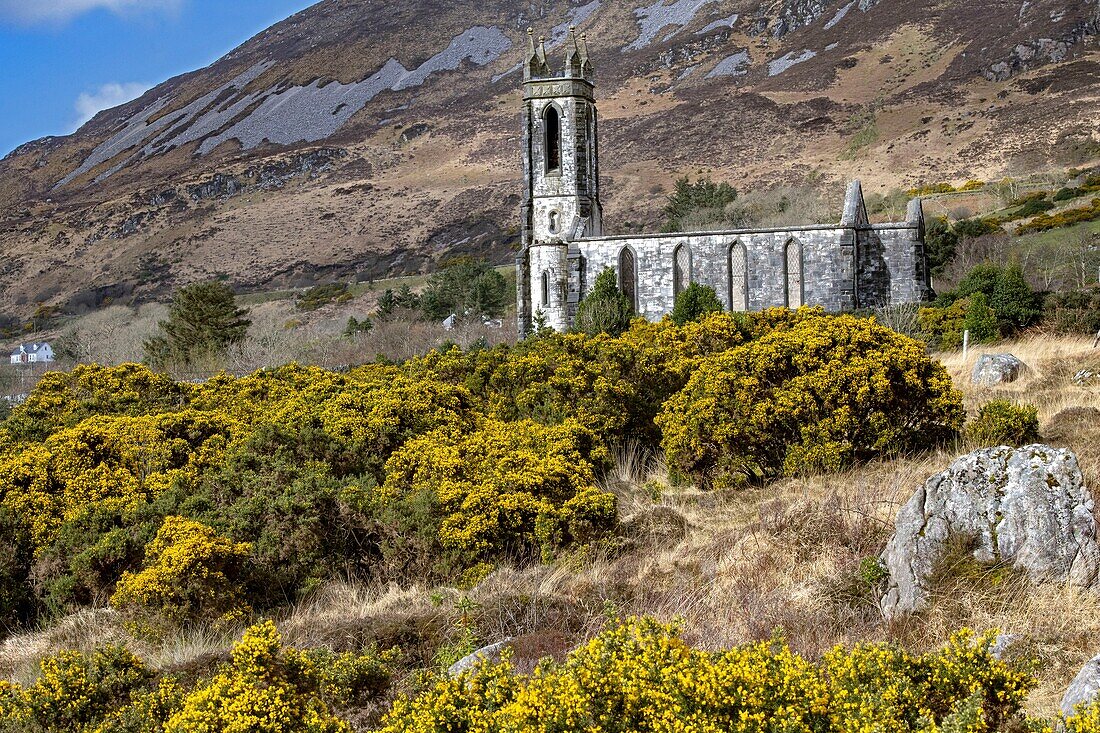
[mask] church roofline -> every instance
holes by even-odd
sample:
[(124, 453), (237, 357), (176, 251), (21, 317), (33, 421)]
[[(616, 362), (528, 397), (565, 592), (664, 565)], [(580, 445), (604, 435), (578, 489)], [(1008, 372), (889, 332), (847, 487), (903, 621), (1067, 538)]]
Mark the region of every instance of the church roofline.
[(811, 232), (843, 230), (901, 230), (918, 228), (916, 224), (908, 222), (891, 222), (865, 225), (833, 224), (810, 225), (797, 227), (764, 228), (665, 233), (647, 233), (593, 237), (585, 237), (573, 241), (577, 242), (622, 241), (641, 239), (683, 239), (714, 236), (737, 236), (742, 235)]

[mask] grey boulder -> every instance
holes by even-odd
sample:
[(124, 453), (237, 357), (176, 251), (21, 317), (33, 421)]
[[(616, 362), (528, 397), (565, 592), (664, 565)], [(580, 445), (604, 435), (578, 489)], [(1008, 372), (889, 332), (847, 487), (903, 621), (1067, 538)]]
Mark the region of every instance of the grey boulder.
[(1001, 384), (1014, 382), (1027, 370), (1027, 366), (1019, 359), (1011, 354), (1003, 353), (982, 355), (978, 360), (972, 372), (971, 381), (976, 384), (987, 386), (995, 386)]
[(1100, 567), (1100, 548), (1097, 543), (1092, 497), (1087, 489), (1076, 457), (1071, 451), (1043, 445), (1032, 445), (1017, 449), (1004, 446), (980, 450), (957, 459), (947, 470), (930, 478), (899, 511), (895, 523), (895, 531), (881, 558), (890, 575), (889, 586), (879, 605), (887, 619), (927, 608), (927, 579), (948, 550), (950, 539), (961, 537), (971, 540), (974, 558), (982, 563), (1007, 563), (1027, 573), (1033, 581), (1068, 582), (1085, 588), (1095, 588)]
[(494, 664), (500, 661), (502, 654), (511, 644), (514, 639), (510, 638), (484, 647), (460, 659), (448, 668), (448, 675), (455, 678), (464, 672), (473, 668), (482, 660)]
[(1064, 715), (1068, 716), (1073, 714), (1074, 710), (1077, 706), (1093, 702), (1100, 691), (1100, 655), (1087, 662), (1071, 683), (1061, 701), (1061, 709)]

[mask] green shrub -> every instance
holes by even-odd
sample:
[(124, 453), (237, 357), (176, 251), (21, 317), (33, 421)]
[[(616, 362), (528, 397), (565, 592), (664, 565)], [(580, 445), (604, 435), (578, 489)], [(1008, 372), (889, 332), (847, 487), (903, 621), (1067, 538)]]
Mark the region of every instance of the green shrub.
[(616, 272), (611, 268), (605, 268), (597, 278), (592, 289), (578, 305), (575, 321), (574, 330), (592, 336), (602, 333), (618, 336), (628, 328), (633, 315), (633, 308), (627, 297), (618, 289)]
[(977, 417), (966, 426), (966, 437), (974, 444), (985, 446), (1008, 445), (1017, 447), (1038, 442), (1040, 439), (1038, 413), (1037, 408), (1031, 405), (1017, 406), (1005, 400), (993, 400), (981, 406)]
[(956, 434), (963, 424), (961, 398), (943, 367), (926, 356), (923, 345), (883, 327), (869, 319), (823, 316), (803, 321), (703, 361), (682, 390), (666, 403), (657, 421), (663, 432), (662, 442), (671, 465), (707, 484), (724, 484), (745, 477), (793, 474), (808, 470), (835, 470), (854, 461), (935, 444)]
[(693, 282), (676, 296), (673, 309), (670, 315), (672, 322), (681, 327), (690, 321), (695, 321), (707, 313), (720, 312), (724, 309), (713, 288)]
[(348, 292), (348, 283), (333, 283), (314, 286), (299, 294), (296, 298), (296, 310), (308, 312), (314, 311), (333, 302), (345, 302), (351, 299), (352, 295)]
[(988, 304), (985, 294), (979, 291), (974, 293), (967, 298), (966, 314), (962, 324), (965, 340), (965, 332), (969, 331), (970, 343), (975, 344), (990, 343), (996, 340), (999, 335), (998, 321), (996, 317), (996, 313)]
[(991, 336), (986, 333), (986, 321), (984, 313), (975, 313), (972, 323), (965, 325), (972, 330), (971, 336), (982, 342), (993, 340), (998, 336), (1007, 337), (1033, 324), (1041, 314), (1040, 299), (1027, 283), (1020, 266), (1016, 263), (1002, 268), (988, 262), (974, 267), (958, 285), (955, 290), (942, 296), (942, 300), (951, 303), (960, 299), (970, 299), (972, 307), (976, 307), (973, 295), (981, 294), (993, 312), (996, 318), (995, 333)]
[(1048, 294), (1043, 303), (1043, 325), (1056, 333), (1069, 334), (1095, 334), (1100, 332), (1100, 288), (1093, 287), (1089, 289)]
[(918, 326), (921, 338), (935, 348), (946, 350), (953, 350), (961, 348), (968, 320), (972, 323), (987, 323), (996, 326), (996, 317), (992, 309), (980, 301), (973, 306), (970, 298), (963, 298), (945, 306), (928, 306), (920, 308), (918, 312)]
[(479, 319), (483, 317), (496, 318), (502, 316), (510, 295), (508, 284), (504, 277), (486, 261), (462, 256), (452, 261), (445, 267), (432, 274), (420, 299), (420, 307), (425, 317), (431, 320), (441, 320), (455, 314), (461, 317)]
[(1052, 215), (1040, 214), (1026, 224), (1022, 224), (1016, 228), (1016, 233), (1020, 235), (1071, 226), (1084, 222), (1100, 220), (1100, 198), (1094, 198), (1089, 205), (1065, 210)]
[(1085, 194), (1085, 191), (1079, 188), (1073, 187), (1063, 187), (1056, 192), (1053, 197), (1053, 202), (1061, 202), (1071, 200)]
[(1055, 204), (1051, 201), (1044, 200), (1043, 198), (1036, 198), (1026, 202), (1016, 210), (1013, 214), (1015, 218), (1022, 218), (1031, 217), (1037, 215), (1055, 208)]
[(961, 238), (975, 238), (989, 234), (995, 233), (1001, 230), (1000, 226), (988, 219), (979, 218), (978, 217), (957, 221), (953, 226), (954, 232)]
[(727, 183), (716, 183), (708, 178), (698, 180), (693, 183), (686, 176), (676, 181), (674, 191), (668, 198), (664, 211), (666, 221), (663, 231), (670, 232), (682, 231), (685, 217), (702, 212), (714, 212), (715, 224), (724, 220), (724, 208), (738, 198), (738, 191)]
[(954, 258), (959, 239), (959, 235), (952, 230), (946, 217), (936, 217), (927, 222), (925, 238), (926, 250), (929, 266), (934, 276), (940, 276), (946, 267)]

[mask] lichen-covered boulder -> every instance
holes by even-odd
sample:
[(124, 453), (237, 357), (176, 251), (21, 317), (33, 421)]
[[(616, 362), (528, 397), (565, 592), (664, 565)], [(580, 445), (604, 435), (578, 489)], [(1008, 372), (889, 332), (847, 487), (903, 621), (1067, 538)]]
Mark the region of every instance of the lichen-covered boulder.
[(1071, 683), (1061, 701), (1061, 709), (1064, 715), (1071, 716), (1077, 706), (1091, 703), (1095, 700), (1100, 692), (1100, 654), (1086, 663)]
[(1097, 585), (1100, 557), (1091, 496), (1085, 487), (1076, 456), (1070, 451), (1043, 445), (1032, 445), (1017, 449), (1002, 447), (979, 450), (956, 460), (949, 469), (929, 479), (900, 510), (895, 523), (895, 533), (881, 557), (891, 576), (888, 589), (880, 604), (886, 618), (922, 610), (927, 604), (927, 580), (955, 537), (971, 539), (974, 558), (983, 563), (1006, 563), (1026, 572), (1033, 581), (1060, 581), (1091, 588)]
[(971, 381), (976, 384), (991, 386), (1014, 382), (1027, 370), (1027, 366), (1019, 359), (1011, 354), (1003, 353), (982, 355), (978, 360), (972, 372)]

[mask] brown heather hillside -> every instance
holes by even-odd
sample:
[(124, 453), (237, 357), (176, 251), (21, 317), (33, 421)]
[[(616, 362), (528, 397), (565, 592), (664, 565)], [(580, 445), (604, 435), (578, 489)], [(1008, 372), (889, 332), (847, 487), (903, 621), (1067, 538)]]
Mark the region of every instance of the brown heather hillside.
[(295, 286), (330, 279), (423, 272), (448, 255), (473, 252), (506, 263), (517, 238), (519, 61), (529, 24), (558, 42), (571, 22), (587, 33), (596, 63), (602, 114), (603, 188), (609, 228), (654, 223), (673, 178), (705, 169), (744, 188), (811, 182), (841, 197), (843, 179), (860, 176), (869, 192), (942, 180), (984, 179), (1082, 164), (1100, 154), (1100, 0), (600, 0), (517, 2), (325, 0), (262, 33), (207, 68), (167, 81), (132, 103), (101, 113), (73, 136), (29, 142), (0, 161), (0, 239), (5, 257), (0, 272), (0, 314), (25, 316), (41, 301), (74, 310), (160, 296), (181, 283), (222, 273), (243, 289)]

